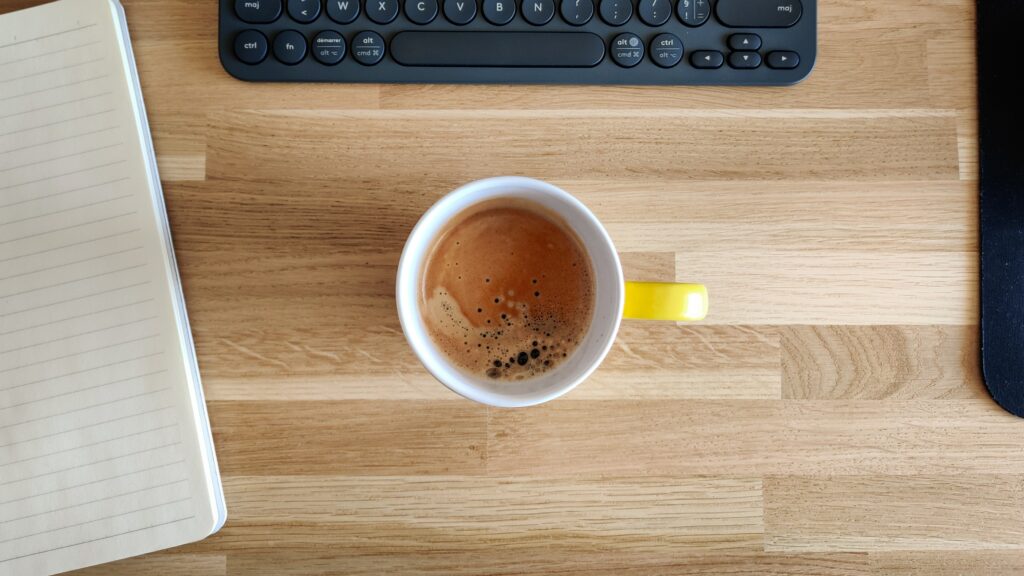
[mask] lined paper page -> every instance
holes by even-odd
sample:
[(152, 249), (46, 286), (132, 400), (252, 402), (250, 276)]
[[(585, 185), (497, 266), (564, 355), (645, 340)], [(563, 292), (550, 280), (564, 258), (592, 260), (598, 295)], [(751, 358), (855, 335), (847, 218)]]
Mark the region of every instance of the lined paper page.
[(205, 412), (196, 413), (198, 386), (186, 328), (182, 324), (176, 276), (170, 264), (161, 206), (152, 186), (155, 170), (147, 153), (148, 135), (138, 124), (126, 44), (122, 44), (119, 8), (106, 0), (66, 0), (0, 17), (0, 574), (50, 573), (138, 554), (200, 539), (214, 530), (218, 515), (205, 439)]

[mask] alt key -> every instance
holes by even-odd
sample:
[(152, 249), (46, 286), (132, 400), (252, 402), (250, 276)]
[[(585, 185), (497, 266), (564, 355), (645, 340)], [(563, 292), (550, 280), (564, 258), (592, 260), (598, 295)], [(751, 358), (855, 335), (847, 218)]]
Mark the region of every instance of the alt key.
[(615, 63), (623, 67), (627, 68), (635, 66), (643, 59), (645, 49), (642, 41), (636, 34), (628, 33), (621, 33), (613, 39), (610, 51), (613, 59)]
[(351, 50), (352, 55), (355, 60), (364, 65), (371, 66), (377, 64), (383, 59), (385, 52), (385, 46), (383, 37), (375, 32), (371, 31), (364, 31), (359, 33), (353, 38)]
[(340, 33), (330, 30), (326, 30), (321, 32), (314, 38), (312, 50), (314, 58), (321, 63), (327, 65), (333, 65), (338, 63), (344, 58), (346, 50), (346, 42), (344, 38)]

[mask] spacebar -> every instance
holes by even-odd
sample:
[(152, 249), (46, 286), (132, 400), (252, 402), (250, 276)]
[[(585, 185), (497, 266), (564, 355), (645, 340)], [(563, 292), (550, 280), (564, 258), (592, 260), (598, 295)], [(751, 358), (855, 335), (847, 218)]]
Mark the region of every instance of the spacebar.
[(407, 66), (520, 67), (593, 67), (600, 63), (604, 56), (605, 47), (602, 39), (593, 33), (583, 32), (428, 32), (406, 31), (398, 34), (391, 40), (391, 54), (398, 63)]

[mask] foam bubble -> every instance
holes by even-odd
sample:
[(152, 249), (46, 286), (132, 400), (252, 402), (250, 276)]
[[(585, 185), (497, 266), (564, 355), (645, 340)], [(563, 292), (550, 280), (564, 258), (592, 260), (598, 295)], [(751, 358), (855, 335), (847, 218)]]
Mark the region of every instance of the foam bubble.
[[(593, 309), (593, 277), (586, 258), (576, 237), (565, 233), (562, 226), (529, 211), (501, 209), (482, 210), (454, 225), (436, 244), (428, 261), (421, 302), (432, 339), (460, 369), (498, 381), (522, 381), (555, 368), (569, 357), (586, 332)], [(522, 294), (525, 300), (515, 300), (516, 294)]]

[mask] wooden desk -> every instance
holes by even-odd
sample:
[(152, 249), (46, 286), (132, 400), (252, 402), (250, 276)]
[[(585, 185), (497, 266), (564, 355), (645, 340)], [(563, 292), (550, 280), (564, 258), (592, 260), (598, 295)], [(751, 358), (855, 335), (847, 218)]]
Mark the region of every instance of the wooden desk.
[[(1001, 411), (985, 394), (978, 367), (974, 3), (968, 0), (820, 0), (820, 55), (811, 78), (796, 87), (773, 89), (577, 87), (271, 85), (242, 83), (227, 76), (216, 58), (216, 1), (134, 0), (126, 4), (206, 389), (229, 509), (229, 522), (218, 535), (197, 544), (82, 572), (86, 574), (234, 575), (291, 574), (796, 574), (1005, 574), (1024, 571), (1024, 422)], [(616, 347), (593, 378), (567, 397), (541, 408), (493, 411), (458, 398), (428, 376), (406, 346), (394, 309), (393, 284), (399, 251), (418, 216), (438, 197), (463, 182), (499, 174), (524, 174), (549, 180), (579, 196), (609, 227), (631, 278), (703, 280), (713, 295), (710, 319), (699, 325), (625, 323)], [(0, 0), (0, 11), (37, 2)]]

